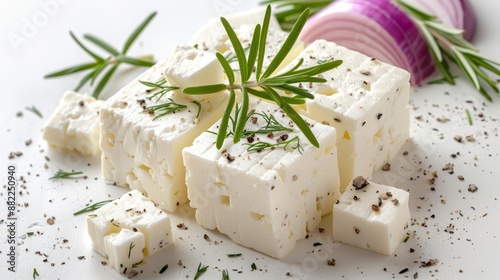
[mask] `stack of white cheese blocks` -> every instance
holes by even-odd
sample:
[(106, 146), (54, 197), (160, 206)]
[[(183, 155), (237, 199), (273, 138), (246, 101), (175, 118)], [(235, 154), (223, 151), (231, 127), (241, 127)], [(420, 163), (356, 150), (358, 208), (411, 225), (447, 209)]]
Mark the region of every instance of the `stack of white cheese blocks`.
[[(229, 136), (220, 150), (215, 149), (215, 136), (228, 96), (225, 92), (194, 97), (183, 94), (181, 89), (190, 86), (225, 83), (226, 77), (214, 54), (219, 51), (228, 58), (234, 53), (219, 19), (211, 21), (196, 34), (189, 46), (177, 46), (166, 59), (159, 62), (104, 103), (100, 110), (100, 138), (99, 147), (102, 152), (102, 172), (107, 182), (139, 190), (163, 209), (172, 212), (180, 205), (188, 201), (196, 211), (197, 222), (204, 227), (225, 233), (235, 242), (277, 258), (282, 257), (292, 250), (296, 242), (306, 236), (306, 232), (315, 229), (323, 216), (334, 211), (334, 238), (339, 241), (391, 255), (403, 235), (409, 218), (404, 209), (408, 209), (407, 192), (391, 190), (392, 195), (399, 195), (397, 207), (383, 206), (375, 213), (358, 212), (373, 205), (371, 198), (355, 202), (358, 207), (343, 207), (353, 195), (351, 186), (342, 194), (356, 176), (370, 178), (375, 171), (394, 157), (409, 137), (409, 73), (403, 70), (329, 42), (319, 40), (305, 48), (299, 41), (277, 71), (285, 71), (296, 65), (298, 60), (303, 59), (303, 68), (330, 60), (343, 60), (342, 66), (319, 75), (328, 81), (323, 84), (299, 84), (314, 94), (314, 99), (306, 99), (306, 103), (294, 107), (309, 123), (313, 132), (320, 142), (320, 148), (313, 147), (296, 127), (287, 135), (288, 139), (298, 136), (303, 150), (277, 147), (256, 152), (248, 152), (249, 139), (244, 139), (235, 145)], [(264, 14), (263, 9), (227, 17), (245, 48), (250, 43), (254, 26), (262, 21)], [(265, 67), (277, 52), (287, 36), (272, 19), (267, 43)], [(275, 105), (255, 99), (251, 103), (254, 111), (273, 115), (284, 125), (294, 125)], [(157, 100), (151, 97), (150, 88), (140, 81), (151, 82), (166, 81), (168, 85), (180, 87)], [(173, 101), (186, 107), (160, 118), (149, 106)], [(350, 235), (353, 227), (370, 229), (377, 221), (390, 230), (380, 230), (378, 235), (357, 235), (354, 241)], [(94, 246), (104, 254), (102, 243), (102, 234), (93, 238)], [(116, 236), (107, 243), (116, 247), (122, 237)], [(263, 120), (247, 123), (247, 129), (256, 128)], [(141, 238), (125, 231), (122, 235), (127, 238)], [(356, 225), (351, 225), (350, 217), (356, 217)], [(260, 135), (260, 140), (277, 141)], [(93, 232), (94, 223), (89, 223), (89, 232)]]

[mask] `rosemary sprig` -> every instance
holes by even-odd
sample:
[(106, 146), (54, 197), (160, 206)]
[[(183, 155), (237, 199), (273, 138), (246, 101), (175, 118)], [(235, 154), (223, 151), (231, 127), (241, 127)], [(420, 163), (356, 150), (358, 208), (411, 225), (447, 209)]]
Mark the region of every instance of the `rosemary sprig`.
[(91, 205), (82, 209), (78, 211), (73, 213), (74, 217), (75, 216), (85, 213), (90, 212), (92, 212), (111, 202), (113, 201), (111, 200), (104, 200)]
[(92, 97), (98, 98), (101, 93), (121, 63), (141, 67), (151, 67), (154, 63), (152, 56), (146, 56), (138, 58), (127, 56), (127, 53), (130, 48), (157, 13), (153, 12), (129, 35), (120, 51), (105, 41), (91, 34), (86, 34), (82, 37), (88, 41), (106, 52), (109, 56), (105, 58), (92, 51), (85, 45), (70, 31), (70, 36), (77, 44), (81, 48), (94, 60), (92, 61), (69, 67), (61, 70), (50, 73), (44, 76), (46, 78), (54, 78), (74, 74), (88, 70), (88, 72), (80, 81), (74, 91), (79, 91), (83, 86), (90, 82), (90, 86), (99, 79), (93, 91)]
[(427, 13), (403, 0), (396, 1), (415, 22), (425, 40), (432, 55), (436, 66), (443, 76), (443, 79), (450, 84), (455, 84), (455, 78), (452, 74), (448, 62), (455, 63), (473, 85), (487, 100), (492, 101), (492, 98), (483, 85), (484, 83), (490, 87), (494, 92), (499, 93), (497, 82), (488, 76), (487, 71), (500, 76), (499, 63), (481, 55), (476, 47), (463, 38), (463, 34), (464, 30), (451, 27), (439, 22), (434, 15)]
[(37, 276), (39, 276), (39, 274), (36, 268), (34, 268), (33, 273), (33, 279), (36, 279)]
[(311, 15), (315, 14), (320, 10), (325, 7), (329, 4), (335, 0), (264, 0), (259, 3), (266, 5), (271, 4), (275, 4), (279, 11), (274, 14), (276, 18), (280, 24), (283, 30), (291, 30), (295, 21), (297, 20), (303, 11), (307, 8), (311, 9)]
[(150, 99), (156, 98), (155, 102), (157, 102), (167, 93), (174, 90), (179, 89), (179, 87), (174, 86), (170, 86), (168, 85), (166, 80), (164, 79), (160, 79), (160, 80), (154, 83), (155, 82), (142, 81), (138, 81), (144, 85), (150, 87), (145, 91), (151, 94), (152, 95), (148, 97), (148, 99), (152, 100)]
[(77, 175), (82, 175), (84, 173), (80, 171), (66, 172), (68, 171), (58, 170), (56, 173), (56, 174), (49, 178), (49, 180), (64, 179), (76, 179), (81, 178), (84, 176), (79, 176)]
[[(293, 47), (310, 13), (310, 9), (305, 9), (299, 17), (284, 43), (267, 68), (263, 69), (267, 36), (271, 14), (271, 9), (269, 5), (262, 25), (258, 24), (255, 28), (253, 37), (247, 55), (235, 32), (226, 19), (222, 17), (221, 20), (236, 55), (239, 66), (240, 83), (235, 83), (235, 72), (225, 57), (218, 52), (216, 56), (227, 75), (228, 84), (219, 84), (194, 87), (187, 87), (182, 91), (186, 94), (210, 94), (225, 90), (229, 90), (229, 99), (219, 127), (216, 143), (216, 147), (220, 150), (227, 135), (228, 124), (234, 107), (236, 103), (236, 92), (241, 95), (239, 114), (233, 118), (236, 124), (233, 131), (233, 143), (239, 142), (246, 123), (249, 104), (249, 94), (276, 103), (287, 116), (295, 123), (312, 145), (318, 147), (319, 143), (306, 122), (290, 105), (304, 102), (303, 98), (313, 98), (313, 95), (306, 90), (294, 85), (302, 82), (323, 83), (327, 80), (316, 76), (340, 65), (342, 61), (332, 61), (298, 70), (303, 61), (299, 61), (295, 67), (283, 73), (274, 75), (274, 73)], [(292, 97), (279, 95), (278, 90), (294, 94)]]
[(224, 269), (222, 272), (222, 280), (230, 280), (229, 273), (227, 269)]
[(274, 143), (270, 143), (261, 141), (250, 143), (245, 143), (245, 145), (248, 145), (247, 151), (250, 152), (255, 151), (259, 152), (265, 149), (274, 148), (279, 146), (283, 146), (286, 150), (288, 148), (299, 151), (299, 153), (303, 153), (303, 148), (300, 143), (300, 139), (297, 135), (289, 140), (283, 140), (283, 138), (278, 138), (279, 140)]
[(27, 107), (25, 108), (26, 110), (31, 112), (36, 115), (40, 118), (43, 118), (43, 116), (39, 110), (33, 105), (31, 107)]
[(205, 266), (200, 263), (199, 262), (199, 267), (198, 265), (197, 271), (194, 277), (194, 280), (196, 280), (204, 274), (207, 270), (209, 266)]

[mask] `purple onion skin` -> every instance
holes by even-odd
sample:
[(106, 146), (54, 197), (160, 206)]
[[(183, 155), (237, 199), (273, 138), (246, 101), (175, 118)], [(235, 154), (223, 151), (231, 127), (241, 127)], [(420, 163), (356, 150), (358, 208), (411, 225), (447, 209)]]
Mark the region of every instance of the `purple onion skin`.
[[(361, 8), (353, 9), (353, 13), (366, 17), (375, 22), (390, 34), (398, 44), (401, 50), (406, 51), (406, 59), (409, 65), (395, 65), (404, 68), (412, 74), (412, 84), (418, 86), (435, 72), (435, 67), (430, 53), (423, 38), (412, 20), (398, 7), (389, 0), (336, 0), (331, 4), (317, 14), (313, 16), (303, 30), (302, 38), (307, 44), (317, 39), (323, 39), (335, 42), (336, 40), (335, 36), (328, 38), (322, 38), (318, 32), (318, 24), (314, 20), (321, 21), (321, 18), (337, 5), (352, 5), (356, 4), (371, 5), (382, 7), (381, 11), (374, 12), (368, 10), (364, 11)], [(365, 55), (375, 57), (368, 46), (364, 42), (362, 34), (352, 34), (352, 40), (348, 41), (336, 42), (346, 47), (364, 53)], [(387, 61), (396, 61), (395, 57), (378, 57), (379, 59)], [(373, 28), (367, 21), (366, 32), (372, 32)], [(394, 23), (393, 18), (398, 18), (399, 30)], [(413, 37), (407, 37), (407, 35), (413, 35)]]
[(465, 30), (464, 37), (466, 40), (471, 41), (474, 37), (476, 31), (477, 23), (477, 16), (469, 0), (460, 0), (461, 3), (464, 11), (464, 24), (463, 29)]

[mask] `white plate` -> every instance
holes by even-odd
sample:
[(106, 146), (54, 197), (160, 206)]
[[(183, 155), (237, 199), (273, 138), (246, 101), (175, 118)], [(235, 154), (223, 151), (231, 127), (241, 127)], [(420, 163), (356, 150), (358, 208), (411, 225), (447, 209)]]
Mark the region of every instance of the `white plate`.
[[(399, 246), (396, 255), (387, 257), (331, 241), (330, 216), (325, 217), (323, 234), (315, 230), (284, 259), (276, 260), (235, 244), (217, 232), (204, 230), (195, 224), (192, 211), (184, 207), (173, 216), (176, 223), (184, 222), (189, 229), (183, 231), (175, 227), (176, 243), (157, 254), (144, 265), (138, 278), (192, 279), (199, 263), (210, 266), (203, 279), (221, 279), (221, 270), (228, 269), (231, 279), (251, 279), (412, 278), (416, 272), (420, 279), (493, 279), (499, 277), (500, 225), (498, 169), (500, 165), (498, 132), (500, 115), (500, 99), (495, 94), (493, 103), (487, 102), (460, 78), (457, 85), (424, 86), (412, 94), (412, 138), (392, 163), (392, 171), (378, 173), (374, 180), (407, 189), (411, 192), (411, 211), (415, 222), (410, 229), (415, 235)], [(35, 267), (40, 275), (37, 279), (123, 279), (122, 275), (100, 262), (105, 260), (92, 249), (86, 231), (84, 215), (75, 217), (71, 214), (88, 203), (116, 197), (125, 192), (123, 188), (104, 184), (101, 178), (98, 158), (83, 158), (77, 155), (62, 153), (48, 147), (41, 137), (41, 130), (65, 90), (73, 88), (80, 76), (43, 80), (43, 74), (86, 60), (86, 56), (71, 40), (67, 31), (71, 30), (79, 37), (88, 32), (99, 36), (118, 46), (133, 28), (150, 12), (156, 10), (159, 14), (131, 50), (132, 55), (153, 53), (157, 58), (164, 57), (175, 44), (187, 42), (193, 32), (211, 17), (254, 7), (258, 2), (241, 0), (121, 1), (46, 0), (20, 4), (27, 1), (3, 0), (0, 4), (0, 75), (2, 83), (1, 118), (0, 131), (3, 135), (0, 148), (2, 185), (7, 184), (8, 165), (15, 165), (17, 174), (24, 177), (23, 189), (19, 186), (18, 202), (16, 275), (7, 270), (6, 201), (7, 189), (1, 189), (1, 234), (0, 273), (2, 279), (31, 279)], [(479, 16), (479, 28), (474, 42), (484, 54), (500, 61), (498, 23), (499, 2), (475, 0), (473, 4)], [(82, 170), (90, 177), (85, 180), (48, 181), (58, 168)], [(107, 89), (111, 92), (116, 91), (143, 70), (124, 70)], [(456, 135), (474, 135), (475, 141), (459, 143), (452, 138)], [(24, 109), (32, 104), (41, 110), (43, 120)], [(427, 181), (435, 170), (438, 174), (434, 192)], [(431, 267), (421, 267), (421, 262), (436, 258), (440, 263)], [(11, 151), (21, 151), (24, 155), (13, 160), (6, 160)], [(442, 170), (446, 163), (454, 163), (454, 175)], [(471, 182), (480, 188), (475, 194), (466, 190)], [(465, 112), (466, 108), (472, 113), (473, 125), (468, 124)], [(326, 259), (336, 259), (336, 266), (327, 266)], [(242, 253), (242, 257), (228, 258), (227, 253)], [(47, 225), (47, 217), (56, 217), (54, 225)], [(454, 226), (454, 234), (444, 231), (450, 224)], [(167, 263), (168, 269), (162, 276), (158, 272)], [(438, 122), (437, 117), (450, 119), (447, 123)], [(48, 169), (44, 168), (45, 156), (49, 156)], [(211, 243), (203, 239), (204, 233), (210, 235)], [(31, 146), (24, 145), (27, 139), (33, 140)], [(257, 271), (251, 271), (252, 262), (258, 267)], [(23, 112), (23, 117), (16, 117), (17, 112)], [(26, 236), (26, 232), (34, 232), (34, 236)], [(464, 182), (458, 179), (458, 175), (464, 176)], [(315, 247), (316, 241), (324, 244)], [(408, 272), (399, 274), (406, 267)], [(423, 116), (420, 122), (415, 116)]]

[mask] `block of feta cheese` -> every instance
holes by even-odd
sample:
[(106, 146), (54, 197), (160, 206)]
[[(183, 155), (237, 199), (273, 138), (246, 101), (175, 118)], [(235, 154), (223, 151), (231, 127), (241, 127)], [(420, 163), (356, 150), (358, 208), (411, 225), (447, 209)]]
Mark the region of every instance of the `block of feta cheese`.
[[(222, 48), (226, 49), (225, 42), (228, 37), (219, 17), (211, 18), (211, 19), (194, 34), (190, 41), (190, 45), (194, 46), (196, 45), (203, 49), (207, 49), (211, 48), (216, 49), (220, 49), (216, 46), (225, 46)], [(250, 25), (254, 26), (262, 23), (265, 16), (266, 8), (259, 7), (261, 8), (252, 9), (245, 11), (224, 16), (233, 27), (244, 25)], [(276, 19), (272, 14), (269, 26), (270, 29), (281, 30), (280, 25)], [(226, 38), (223, 41), (222, 38)]]
[[(165, 62), (166, 66), (164, 73), (165, 78), (168, 84), (180, 87), (181, 90), (190, 86), (199, 86), (212, 84), (217, 81), (222, 82), (219, 77), (224, 77), (224, 72), (222, 67), (215, 55), (199, 49), (187, 46), (176, 46)], [(196, 98), (200, 95), (188, 95), (186, 97)]]
[(143, 234), (137, 231), (126, 229), (122, 229), (117, 233), (113, 233), (104, 237), (105, 250), (107, 253), (111, 267), (120, 272), (125, 273), (135, 267), (143, 263), (144, 259), (143, 249), (145, 248), (145, 239)]
[(371, 177), (373, 172), (381, 167), (395, 156), (409, 137), (410, 116), (409, 109), (410, 74), (405, 70), (395, 67), (333, 43), (322, 40), (318, 40), (309, 45), (293, 62), (281, 71), (285, 71), (296, 65), (300, 58), (304, 60), (302, 67), (312, 66), (330, 60), (343, 60), (342, 64), (338, 67), (320, 75), (328, 81), (323, 84), (318, 83), (299, 85), (308, 89), (314, 95), (315, 99), (306, 99), (306, 104), (297, 107), (300, 113), (322, 123), (327, 123), (337, 129), (337, 146), (339, 153), (339, 170), (341, 178), (341, 191), (343, 191), (349, 182), (356, 176)]
[(99, 128), (98, 115), (100, 106), (103, 104), (103, 101), (97, 100), (90, 96), (70, 91), (66, 91), (54, 112), (46, 124), (44, 128), (42, 137), (51, 145), (62, 149), (75, 151), (84, 155), (93, 155), (99, 153)]
[[(144, 85), (139, 81), (154, 82), (161, 81), (169, 59), (167, 58), (154, 66), (122, 89), (102, 105), (100, 112), (100, 147), (102, 151), (102, 169), (104, 177), (107, 182), (140, 190), (144, 193), (162, 208), (172, 212), (180, 205), (187, 202), (187, 193), (185, 185), (185, 171), (182, 161), (181, 149), (192, 143), (195, 137), (202, 133), (221, 117), (227, 101), (227, 93), (204, 95), (195, 102), (187, 97), (180, 90), (167, 92), (158, 100), (158, 96), (151, 98), (153, 94), (158, 93), (160, 89), (151, 91), (151, 87)], [(224, 76), (220, 72), (220, 76), (212, 75), (212, 83), (224, 83)], [(160, 117), (163, 112), (167, 112), (172, 112)], [(152, 108), (164, 104), (162, 108)], [(193, 79), (194, 84), (198, 83)]]
[[(276, 105), (251, 98), (252, 115), (249, 117), (245, 128), (247, 132), (239, 143), (234, 144), (232, 137), (227, 137), (220, 151), (214, 146), (215, 138), (219, 123), (214, 124), (209, 130), (195, 139), (193, 145), (183, 150), (184, 162), (186, 169), (186, 182), (191, 206), (196, 209), (195, 215), (198, 223), (207, 229), (216, 229), (229, 236), (234, 242), (279, 259), (292, 250), (296, 242), (306, 236), (306, 231), (316, 228), (322, 216), (332, 211), (333, 205), (339, 195), (339, 181), (337, 163), (336, 134), (334, 128), (306, 119), (320, 144), (319, 149), (311, 145), (302, 133), (284, 113)], [(286, 148), (282, 145), (254, 151), (247, 150), (258, 145), (265, 146), (290, 141)], [(267, 126), (283, 126), (287, 130), (270, 132), (266, 131)]]
[(155, 206), (153, 202), (137, 190), (132, 190), (121, 197), (103, 206), (87, 216), (87, 229), (95, 250), (105, 257), (109, 257), (112, 266), (121, 272), (128, 266), (129, 270), (131, 266), (152, 255), (163, 248), (172, 243), (172, 230), (170, 217), (166, 212)]
[(397, 247), (405, 238), (410, 220), (410, 213), (408, 205), (409, 199), (409, 193), (401, 189), (389, 186), (382, 185), (371, 182), (361, 176), (354, 178), (340, 198), (338, 203), (334, 204), (333, 215), (333, 238), (338, 241), (361, 248), (377, 252), (381, 254), (389, 255), (393, 254)]

